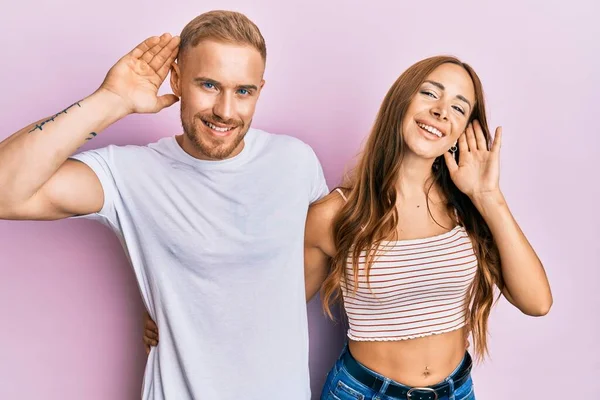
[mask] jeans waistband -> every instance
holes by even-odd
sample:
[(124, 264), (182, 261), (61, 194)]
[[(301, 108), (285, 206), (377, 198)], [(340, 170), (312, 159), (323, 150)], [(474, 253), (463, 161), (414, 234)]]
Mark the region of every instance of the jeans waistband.
[(468, 380), (472, 367), (472, 359), (467, 351), (459, 366), (442, 382), (428, 387), (410, 387), (390, 380), (364, 366), (354, 359), (347, 347), (341, 357), (343, 365), (347, 372), (359, 382), (380, 394), (407, 400), (436, 400), (445, 396), (450, 396), (454, 390)]

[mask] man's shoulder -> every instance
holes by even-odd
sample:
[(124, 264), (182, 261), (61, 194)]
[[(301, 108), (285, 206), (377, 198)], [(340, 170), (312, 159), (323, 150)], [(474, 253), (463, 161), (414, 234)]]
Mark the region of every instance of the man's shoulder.
[(296, 137), (287, 134), (267, 132), (259, 129), (254, 129), (254, 133), (259, 141), (262, 141), (266, 143), (266, 147), (271, 150), (281, 152), (289, 156), (302, 156), (307, 157), (312, 160), (315, 154), (311, 146), (302, 140)]
[(111, 160), (125, 160), (130, 159), (134, 160), (138, 157), (151, 156), (157, 154), (165, 154), (171, 152), (171, 143), (175, 139), (172, 137), (165, 137), (151, 143), (145, 144), (110, 144), (106, 146), (81, 152), (74, 155), (73, 158), (93, 156), (97, 158), (99, 157), (108, 161)]

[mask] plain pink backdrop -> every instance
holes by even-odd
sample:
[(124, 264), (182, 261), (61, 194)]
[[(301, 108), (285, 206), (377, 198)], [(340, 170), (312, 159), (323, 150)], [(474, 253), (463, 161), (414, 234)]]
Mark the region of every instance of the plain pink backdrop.
[[(113, 62), (146, 37), (167, 31), (177, 35), (194, 16), (213, 8), (243, 11), (259, 25), (268, 44), (267, 82), (254, 121), (255, 127), (299, 137), (314, 147), (322, 162), (330, 185), (336, 185), (347, 162), (356, 154), (371, 125), (386, 90), (406, 67), (426, 56), (444, 53), (456, 54), (474, 66), (484, 83), (492, 127), (504, 126), (501, 184), (511, 209), (546, 266), (556, 302), (547, 318), (527, 318), (501, 299), (491, 318), (491, 359), (474, 370), (478, 398), (487, 400), (520, 399), (559, 399), (568, 394), (581, 399), (598, 398), (600, 369), (599, 321), (600, 233), (598, 161), (600, 140), (598, 117), (600, 82), (598, 1), (579, 1), (415, 1), (194, 1), (174, 2), (105, 0), (100, 2), (23, 0), (4, 4), (0, 16), (0, 140), (35, 119), (53, 114), (96, 89)], [(126, 400), (138, 398), (145, 358), (141, 340), (142, 308), (135, 281), (118, 242), (108, 230), (90, 221), (32, 222), (0, 222), (0, 400)], [(85, 147), (98, 147), (113, 143), (145, 143), (180, 132), (178, 105), (157, 115), (131, 116), (113, 126)], [(309, 305), (313, 398), (317, 398), (326, 373), (342, 344), (343, 331), (323, 317), (315, 300)], [(273, 382), (274, 393), (287, 391)]]

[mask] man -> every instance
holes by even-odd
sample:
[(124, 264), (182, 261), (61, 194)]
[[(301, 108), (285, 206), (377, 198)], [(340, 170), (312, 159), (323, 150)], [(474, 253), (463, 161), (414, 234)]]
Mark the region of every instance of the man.
[[(294, 138), (270, 134), (250, 127), (263, 82), (267, 48), (259, 29), (241, 13), (215, 11), (199, 15), (182, 30), (181, 39), (166, 34), (146, 40), (112, 66), (99, 90), (53, 116), (27, 126), (0, 143), (0, 219), (49, 220), (80, 216), (96, 219), (112, 228), (122, 241), (135, 272), (144, 303), (161, 331), (161, 344), (150, 353), (145, 373), (142, 399), (310, 399), (308, 364), (308, 336), (303, 267), (303, 235), (308, 206), (328, 192), (318, 159), (310, 147)], [(154, 113), (180, 100), (183, 135), (165, 138), (147, 146), (112, 146), (71, 156), (84, 143), (116, 121), (132, 113)], [(157, 96), (157, 91), (171, 69), (172, 94)]]

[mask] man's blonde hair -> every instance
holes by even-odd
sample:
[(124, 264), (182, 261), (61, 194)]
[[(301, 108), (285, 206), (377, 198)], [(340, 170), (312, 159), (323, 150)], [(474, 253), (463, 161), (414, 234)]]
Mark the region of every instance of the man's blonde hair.
[(258, 27), (247, 17), (242, 13), (231, 11), (215, 10), (201, 14), (188, 23), (184, 28), (180, 36), (179, 57), (181, 61), (181, 55), (187, 48), (196, 46), (200, 41), (208, 39), (219, 42), (248, 45), (256, 49), (261, 54), (263, 61), (266, 61), (266, 46), (265, 41)]

